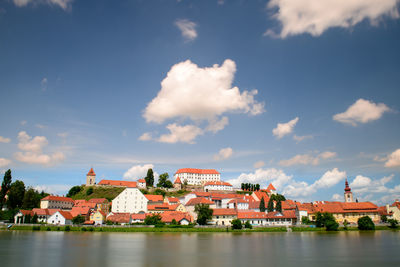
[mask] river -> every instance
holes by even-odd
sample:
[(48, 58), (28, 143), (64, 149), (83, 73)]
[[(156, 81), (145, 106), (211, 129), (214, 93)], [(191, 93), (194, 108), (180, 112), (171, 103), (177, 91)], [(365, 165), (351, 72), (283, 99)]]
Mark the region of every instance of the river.
[(363, 267), (367, 266), (390, 267), (400, 266), (400, 233), (390, 231), (317, 233), (313, 232), (293, 233), (117, 233), (34, 232), (25, 231), (0, 231), (0, 266), (26, 267), (31, 266), (97, 266), (170, 266), (174, 267), (187, 266), (199, 266), (203, 267), (214, 266), (269, 266), (273, 267), (298, 266), (321, 266), (325, 267), (336, 266)]

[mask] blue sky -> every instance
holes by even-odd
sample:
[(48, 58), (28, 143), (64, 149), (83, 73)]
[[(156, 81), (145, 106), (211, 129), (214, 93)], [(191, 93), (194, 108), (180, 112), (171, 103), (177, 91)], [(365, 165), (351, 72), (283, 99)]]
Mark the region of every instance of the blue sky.
[(12, 169), (14, 179), (22, 179), (29, 185), (62, 194), (72, 185), (84, 183), (87, 171), (93, 166), (99, 179), (139, 179), (150, 165), (159, 174), (167, 171), (171, 177), (177, 169), (185, 167), (214, 168), (220, 171), (222, 179), (237, 184), (241, 182), (273, 183), (290, 198), (303, 201), (341, 199), (344, 187), (344, 178), (348, 178), (357, 199), (388, 203), (400, 197), (400, 146), (399, 141), (400, 119), (400, 35), (399, 0), (368, 1), (354, 0), (342, 2), (309, 0), (287, 1), (278, 0), (264, 1), (172, 1), (7, 0), (0, 2), (0, 170)]

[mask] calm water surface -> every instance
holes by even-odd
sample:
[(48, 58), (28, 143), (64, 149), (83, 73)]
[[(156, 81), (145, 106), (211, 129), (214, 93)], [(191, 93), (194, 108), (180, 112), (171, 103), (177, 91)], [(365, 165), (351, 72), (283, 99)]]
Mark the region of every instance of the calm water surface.
[(325, 234), (319, 233), (253, 233), (249, 234), (215, 233), (86, 233), (7, 231), (0, 231), (0, 266), (24, 267), (29, 266), (169, 266), (177, 267), (182, 266), (275, 266), (325, 266), (342, 266), (361, 267), (370, 266), (378, 267), (389, 266), (400, 266), (400, 232), (378, 231), (370, 233), (348, 232), (341, 232)]

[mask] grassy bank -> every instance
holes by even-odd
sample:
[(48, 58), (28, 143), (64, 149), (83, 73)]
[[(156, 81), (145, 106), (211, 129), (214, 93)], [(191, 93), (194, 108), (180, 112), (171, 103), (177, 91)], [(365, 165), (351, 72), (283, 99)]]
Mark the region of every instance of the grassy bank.
[[(83, 186), (81, 191), (75, 195), (71, 197), (71, 198), (75, 200), (78, 199), (84, 199), (88, 200), (94, 198), (105, 198), (111, 201), (113, 199), (121, 193), (125, 188), (121, 187), (111, 187), (103, 186), (105, 187), (97, 186), (89, 187)], [(91, 192), (86, 192), (90, 189), (88, 188), (92, 188), (93, 192), (90, 194), (87, 194)]]

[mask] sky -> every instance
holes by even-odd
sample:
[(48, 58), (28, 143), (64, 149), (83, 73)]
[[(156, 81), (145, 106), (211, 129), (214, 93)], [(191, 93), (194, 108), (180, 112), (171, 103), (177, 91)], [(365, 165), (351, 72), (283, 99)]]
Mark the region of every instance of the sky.
[(180, 168), (211, 168), (219, 171), (223, 180), (238, 186), (243, 182), (259, 183), (263, 188), (271, 183), (288, 198), (299, 201), (332, 200), (343, 201), (344, 183), (348, 179), (354, 195), (360, 201), (373, 201), (379, 204), (391, 203), (400, 196), (400, 29), (399, 0), (255, 0), (211, 0), (207, 1), (183, 0), (119, 0), (2, 0), (0, 6), (0, 173), (12, 169), (13, 180), (20, 179), (28, 186), (56, 194), (65, 194), (71, 186), (85, 183), (87, 171), (93, 166), (98, 179), (136, 180), (145, 176), (148, 168), (153, 168), (157, 175), (166, 172), (171, 176)]

